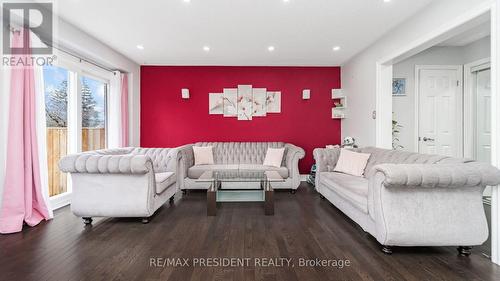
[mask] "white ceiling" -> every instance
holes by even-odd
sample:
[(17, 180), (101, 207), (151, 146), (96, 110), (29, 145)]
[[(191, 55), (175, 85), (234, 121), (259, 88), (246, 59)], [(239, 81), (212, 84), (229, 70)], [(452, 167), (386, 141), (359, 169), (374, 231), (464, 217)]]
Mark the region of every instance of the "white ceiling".
[(471, 43), (490, 35), (490, 29), (491, 22), (488, 20), (487, 22), (474, 26), (457, 35), (452, 37), (437, 45), (438, 46), (465, 46)]
[[(57, 2), (57, 13), (66, 21), (78, 27), (128, 57), (140, 64), (169, 65), (341, 65), (354, 55), (367, 47), (387, 32), (417, 12), (433, 0), (392, 0), (385, 4), (383, 0), (290, 0), (286, 3), (282, 0), (191, 0), (188, 4), (182, 0), (66, 0)], [(202, 51), (205, 45), (211, 46), (209, 52)], [(266, 49), (271, 45), (275, 47), (274, 53)], [(335, 52), (331, 49), (335, 46), (341, 46), (340, 50)], [(135, 46), (142, 44), (145, 50), (140, 50)]]

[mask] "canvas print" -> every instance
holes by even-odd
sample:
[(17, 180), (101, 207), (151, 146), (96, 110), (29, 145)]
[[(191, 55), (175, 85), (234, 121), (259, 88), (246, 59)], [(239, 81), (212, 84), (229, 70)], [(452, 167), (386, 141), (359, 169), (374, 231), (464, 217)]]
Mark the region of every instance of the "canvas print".
[(266, 103), (267, 93), (266, 88), (254, 88), (252, 89), (253, 95), (253, 111), (252, 116), (256, 116), (260, 117), (262, 116), (266, 116)]
[(224, 117), (236, 117), (237, 115), (237, 105), (238, 89), (223, 89), (223, 113)]
[(221, 93), (209, 93), (209, 114), (223, 114), (223, 94)]
[(392, 95), (395, 96), (405, 96), (406, 94), (406, 79), (404, 78), (393, 78), (393, 81), (392, 86), (393, 90)]
[(267, 113), (280, 113), (281, 111), (281, 92), (267, 92), (266, 104), (267, 108)]
[(253, 101), (252, 86), (250, 85), (238, 85), (237, 111), (237, 114), (238, 120), (252, 120), (253, 106)]

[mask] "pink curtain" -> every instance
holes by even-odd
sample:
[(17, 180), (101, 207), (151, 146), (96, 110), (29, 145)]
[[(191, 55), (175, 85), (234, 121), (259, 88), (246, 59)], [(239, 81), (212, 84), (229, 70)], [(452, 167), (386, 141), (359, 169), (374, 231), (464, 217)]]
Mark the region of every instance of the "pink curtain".
[[(36, 104), (35, 95), (44, 93), (36, 93), (35, 88), (34, 68), (27, 66), (19, 66), (11, 69), (11, 85), (10, 93), (6, 172), (3, 196), (0, 212), (0, 233), (12, 233), (21, 231), (24, 222), (30, 226), (34, 226), (45, 219), (49, 219), (49, 212), (43, 197), (42, 192), (36, 130)], [(23, 38), (21, 32), (14, 32), (12, 40), (12, 47), (26, 47), (25, 55), (18, 55), (24, 57), (29, 57), (29, 43), (23, 45)]]
[(129, 112), (128, 107), (129, 109), (128, 102), (128, 75), (124, 73), (121, 73), (121, 129), (122, 127), (121, 136), (121, 147), (125, 147), (129, 146)]

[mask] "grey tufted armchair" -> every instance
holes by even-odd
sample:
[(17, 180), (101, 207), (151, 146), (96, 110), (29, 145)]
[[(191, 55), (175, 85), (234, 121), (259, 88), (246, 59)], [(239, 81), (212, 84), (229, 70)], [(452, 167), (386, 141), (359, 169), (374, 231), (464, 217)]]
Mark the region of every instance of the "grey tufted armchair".
[(92, 223), (92, 217), (141, 217), (143, 223), (148, 223), (151, 215), (168, 200), (173, 200), (174, 195), (178, 190), (178, 179), (177, 168), (180, 163), (180, 155), (177, 148), (122, 148), (93, 151), (70, 155), (62, 158), (59, 163), (60, 171), (70, 173), (71, 177), (73, 190), (71, 208), (74, 214), (83, 218), (86, 225)]

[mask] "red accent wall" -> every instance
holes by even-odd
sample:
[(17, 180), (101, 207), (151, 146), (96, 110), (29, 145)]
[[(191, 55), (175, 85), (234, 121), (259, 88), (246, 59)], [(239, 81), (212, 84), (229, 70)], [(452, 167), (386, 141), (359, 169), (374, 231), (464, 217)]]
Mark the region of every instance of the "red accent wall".
[[(330, 113), (334, 103), (331, 97), (331, 89), (340, 87), (340, 67), (237, 67), (215, 66), (141, 66), (141, 147), (172, 147), (199, 141), (280, 141), (292, 143), (305, 149), (306, 156), (299, 164), (301, 173), (307, 173), (314, 162), (312, 152), (314, 148), (323, 147), (327, 144), (340, 144), (341, 120), (333, 120)], [(220, 93), (225, 88), (235, 88), (240, 84), (249, 84), (256, 88), (266, 88), (270, 91), (282, 91), (282, 113), (269, 114), (265, 117), (254, 117), (252, 121), (239, 121), (234, 117), (226, 117), (208, 114), (208, 93)], [(302, 89), (311, 89), (311, 100), (302, 100)], [(181, 88), (188, 88), (190, 92), (190, 99), (181, 99)]]

